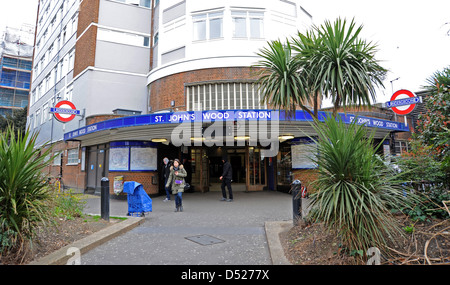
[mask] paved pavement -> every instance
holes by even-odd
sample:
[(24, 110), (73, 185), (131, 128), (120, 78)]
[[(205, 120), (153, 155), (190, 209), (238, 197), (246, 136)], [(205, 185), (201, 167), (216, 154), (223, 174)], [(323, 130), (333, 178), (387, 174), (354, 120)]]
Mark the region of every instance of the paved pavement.
[[(196, 193), (183, 193), (183, 212), (174, 212), (174, 201), (163, 202), (164, 196), (153, 197), (153, 211), (145, 217), (145, 222), (124, 234), (109, 241), (95, 248), (81, 256), (81, 264), (94, 265), (108, 265), (117, 264), (130, 265), (134, 264), (153, 265), (272, 265), (264, 226), (266, 221), (287, 221), (292, 220), (292, 197), (288, 194), (270, 191), (262, 192), (234, 192), (234, 202), (219, 202), (221, 196), (220, 192)], [(126, 215), (128, 207), (127, 201), (111, 199), (110, 208), (110, 216), (122, 216)], [(100, 214), (100, 197), (90, 196), (85, 209), (85, 213)], [(211, 242), (211, 244), (201, 245), (206, 242)]]

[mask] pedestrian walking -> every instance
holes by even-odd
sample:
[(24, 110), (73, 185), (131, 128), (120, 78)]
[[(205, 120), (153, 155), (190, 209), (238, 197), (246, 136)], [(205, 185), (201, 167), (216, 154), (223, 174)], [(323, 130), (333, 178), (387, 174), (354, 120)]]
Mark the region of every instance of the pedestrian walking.
[(170, 166), (169, 159), (166, 157), (164, 157), (163, 162), (163, 169), (162, 169), (164, 185), (165, 186), (166, 198), (162, 201), (166, 202), (171, 200), (170, 191), (171, 190), (170, 187), (166, 187), (165, 184), (166, 186), (170, 173)]
[(175, 197), (175, 204), (176, 208), (175, 212), (181, 212), (183, 211), (182, 200), (182, 193), (184, 192), (185, 184), (185, 178), (187, 175), (187, 173), (183, 166), (178, 159), (175, 159), (172, 166), (170, 168), (170, 173), (168, 179), (168, 180), (165, 186), (167, 187), (171, 186), (172, 192), (172, 193)]
[[(233, 201), (233, 197), (231, 184), (232, 180), (232, 168), (230, 163), (228, 160), (227, 155), (223, 156), (222, 162), (224, 163), (222, 176), (220, 178), (222, 181), (221, 187), (222, 191), (222, 197), (221, 201), (226, 201), (231, 202)], [(225, 185), (228, 189), (229, 199), (227, 199), (227, 193), (226, 195)]]

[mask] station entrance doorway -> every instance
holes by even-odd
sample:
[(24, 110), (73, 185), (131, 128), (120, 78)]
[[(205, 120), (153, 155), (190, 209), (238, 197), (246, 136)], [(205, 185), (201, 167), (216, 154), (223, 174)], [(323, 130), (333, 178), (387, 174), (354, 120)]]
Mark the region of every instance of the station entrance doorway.
[(190, 166), (192, 173), (192, 184), (195, 188), (195, 191), (203, 192), (214, 191), (221, 191), (221, 182), (220, 177), (223, 171), (223, 164), (222, 160), (225, 153), (232, 167), (232, 187), (233, 191), (260, 191), (265, 189), (268, 184), (268, 158), (261, 158), (261, 148), (257, 147), (245, 146), (247, 147), (190, 147)]

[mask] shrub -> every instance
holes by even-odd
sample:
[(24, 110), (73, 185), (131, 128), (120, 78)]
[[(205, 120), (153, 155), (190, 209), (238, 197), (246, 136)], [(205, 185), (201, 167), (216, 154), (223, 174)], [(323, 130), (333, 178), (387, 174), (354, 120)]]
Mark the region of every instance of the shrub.
[(2, 233), (2, 246), (0, 249), (0, 253), (14, 249), (21, 249), (24, 242), (31, 239), (34, 235), (34, 231), (38, 223), (47, 220), (49, 216), (47, 201), (50, 197), (46, 178), (42, 171), (47, 165), (46, 158), (51, 152), (50, 148), (44, 151), (40, 148), (35, 148), (37, 134), (31, 134), (28, 130), (23, 135), (18, 131), (16, 135), (14, 128), (9, 127), (6, 131), (0, 133), (0, 229)]
[[(329, 117), (323, 123), (315, 121), (314, 128), (318, 135), (316, 142), (318, 149), (318, 154), (313, 160), (318, 166), (319, 178), (314, 182), (317, 191), (311, 195), (311, 201), (312, 209), (309, 218), (314, 222), (324, 222), (328, 229), (336, 232), (342, 239), (343, 243), (350, 251), (367, 252), (368, 248), (376, 246), (382, 248), (386, 245), (386, 237), (402, 232), (395, 219), (390, 212), (389, 208), (407, 204), (399, 177), (394, 169), (385, 164), (383, 160), (377, 155), (373, 145), (373, 134), (369, 134), (365, 126), (356, 124), (356, 119), (350, 124), (346, 125), (342, 120)], [(407, 196), (412, 198), (412, 194)]]

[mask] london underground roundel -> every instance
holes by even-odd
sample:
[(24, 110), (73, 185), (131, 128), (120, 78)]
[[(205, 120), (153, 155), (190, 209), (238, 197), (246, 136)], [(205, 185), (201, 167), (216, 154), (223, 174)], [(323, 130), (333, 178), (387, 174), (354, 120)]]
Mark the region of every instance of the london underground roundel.
[(391, 100), (387, 106), (391, 108), (395, 113), (400, 115), (404, 115), (408, 114), (413, 111), (416, 105), (416, 103), (420, 103), (420, 98), (416, 97), (414, 93), (408, 90), (403, 89), (395, 92), (392, 96), (390, 100)]
[(75, 118), (75, 116), (80, 114), (80, 111), (76, 109), (75, 105), (71, 102), (66, 100), (64, 100), (59, 102), (54, 106), (56, 107), (52, 107), (50, 111), (54, 113), (54, 117), (59, 121), (65, 123), (69, 122)]

